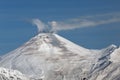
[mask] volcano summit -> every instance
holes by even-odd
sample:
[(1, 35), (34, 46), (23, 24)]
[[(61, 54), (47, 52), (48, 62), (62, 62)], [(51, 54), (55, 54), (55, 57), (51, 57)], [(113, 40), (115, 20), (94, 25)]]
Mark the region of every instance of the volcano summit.
[[(11, 52), (3, 56), (2, 57), (0, 61), (0, 80), (120, 80), (120, 60), (118, 56), (119, 56), (120, 52), (120, 48), (118, 48), (114, 45), (112, 45), (104, 49), (100, 50), (92, 50), (86, 49), (82, 47), (77, 45), (70, 41), (54, 33), (40, 33), (34, 37), (22, 46)], [(11, 78), (10, 73), (11, 75), (14, 71), (14, 75), (20, 75), (20, 78), (17, 78), (13, 76)], [(17, 70), (17, 74), (16, 72)]]

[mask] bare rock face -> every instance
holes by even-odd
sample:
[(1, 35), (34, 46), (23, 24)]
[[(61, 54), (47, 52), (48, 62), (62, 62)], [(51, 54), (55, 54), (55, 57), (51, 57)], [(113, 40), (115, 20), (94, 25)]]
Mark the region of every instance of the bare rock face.
[[(29, 41), (19, 48), (11, 52), (6, 55), (2, 56), (2, 60), (0, 62), (0, 67), (3, 67), (11, 70), (17, 70), (24, 74), (26, 77), (19, 80), (120, 80), (120, 68), (119, 70), (120, 65), (119, 61), (119, 57), (118, 57), (120, 53), (118, 49), (115, 45), (112, 45), (104, 49), (100, 50), (92, 50), (86, 49), (77, 45), (62, 37), (56, 34), (52, 33), (41, 33), (34, 37)], [(0, 74), (0, 77), (4, 76), (5, 77), (3, 74)], [(10, 80), (18, 80), (16, 79), (7, 79)], [(2, 80), (8, 80), (6, 79), (8, 78), (4, 79)]]

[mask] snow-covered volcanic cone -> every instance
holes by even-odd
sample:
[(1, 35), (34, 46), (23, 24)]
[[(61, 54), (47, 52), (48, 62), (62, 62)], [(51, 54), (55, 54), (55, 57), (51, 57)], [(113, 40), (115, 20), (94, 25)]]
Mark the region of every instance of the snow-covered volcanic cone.
[[(118, 48), (114, 45), (112, 45), (104, 49), (100, 50), (92, 50), (86, 49), (77, 45), (70, 41), (54, 33), (41, 33), (34, 37), (22, 46), (15, 50), (11, 52), (6, 55), (2, 56), (2, 58), (0, 61), (0, 67), (3, 67), (11, 70), (17, 70), (24, 74), (25, 75), (31, 79), (29, 80), (120, 80), (120, 62), (118, 57), (120, 53), (120, 49), (118, 47), (119, 51), (115, 48)], [(118, 51), (113, 51), (116, 49)], [(117, 60), (114, 59), (118, 58), (117, 59)]]

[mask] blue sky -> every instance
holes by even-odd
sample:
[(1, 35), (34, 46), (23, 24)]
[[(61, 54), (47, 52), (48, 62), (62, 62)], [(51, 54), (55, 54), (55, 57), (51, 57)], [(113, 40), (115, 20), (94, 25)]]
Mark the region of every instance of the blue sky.
[[(34, 36), (37, 34), (37, 27), (31, 23), (32, 18), (33, 19), (40, 19), (44, 24), (48, 24), (50, 22), (54, 21), (58, 23), (60, 28), (61, 26), (61, 22), (63, 27), (68, 26), (68, 28), (64, 30), (65, 29), (58, 30), (58, 34), (72, 41), (77, 44), (86, 48), (95, 49), (100, 49), (108, 46), (111, 44), (120, 45), (120, 0), (71, 0), (0, 0), (0, 53), (1, 55), (13, 50), (17, 48)], [(79, 23), (81, 25), (81, 23), (88, 26), (86, 26), (79, 27)], [(71, 28), (72, 26), (72, 29), (68, 29)], [(92, 26), (91, 24), (92, 21)]]

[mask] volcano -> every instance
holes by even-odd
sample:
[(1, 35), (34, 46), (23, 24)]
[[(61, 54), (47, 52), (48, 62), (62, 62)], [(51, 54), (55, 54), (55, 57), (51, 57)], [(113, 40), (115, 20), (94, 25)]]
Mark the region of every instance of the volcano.
[[(3, 58), (0, 61), (0, 65), (1, 69), (17, 70), (18, 71), (25, 76), (27, 77), (19, 80), (22, 80), (67, 80), (120, 80), (120, 63), (119, 59), (120, 49), (116, 47), (118, 46), (112, 45), (109, 46), (109, 47), (99, 50), (87, 49), (77, 45), (74, 43), (54, 33), (40, 33), (34, 37), (27, 42), (23, 45), (15, 50), (1, 57)], [(5, 80), (1, 78), (0, 78), (1, 80)], [(16, 79), (11, 79), (14, 80), (18, 80)], [(2, 73), (0, 72), (0, 74), (4, 74)], [(8, 80), (12, 80), (10, 79), (8, 78)]]

